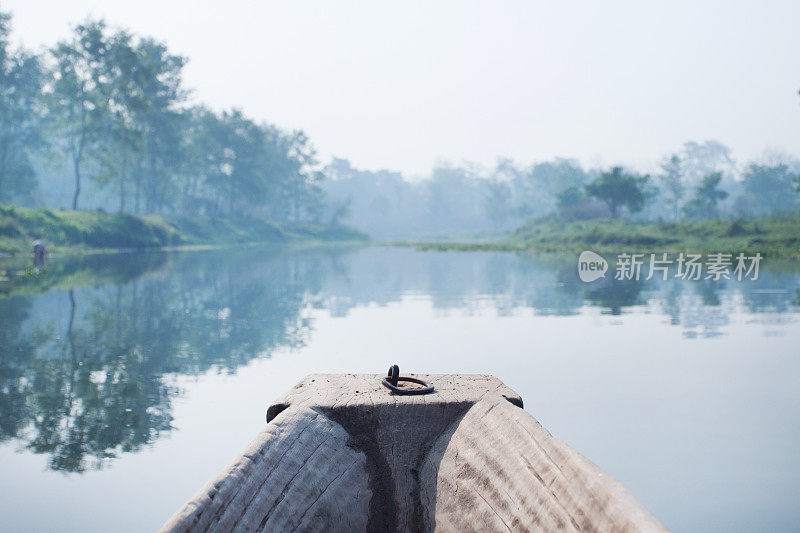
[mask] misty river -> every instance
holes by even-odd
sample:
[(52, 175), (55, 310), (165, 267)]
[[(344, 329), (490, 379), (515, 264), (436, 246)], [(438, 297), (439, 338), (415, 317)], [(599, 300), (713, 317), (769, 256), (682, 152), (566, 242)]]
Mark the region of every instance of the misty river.
[(789, 530), (800, 521), (800, 349), (800, 264), (788, 262), (763, 263), (758, 281), (602, 280), (589, 284), (577, 279), (577, 254), (534, 254), (491, 252), (420, 252), (405, 247), (252, 248), (228, 250), (55, 257), (43, 277), (17, 277), (0, 284), (0, 509), (4, 528), (11, 530), (153, 530), (236, 455), (264, 425), (267, 404), (310, 372), (383, 372), (394, 362), (406, 373), (492, 373), (522, 395), (527, 410), (548, 429), (624, 484), (668, 527), (676, 531)]

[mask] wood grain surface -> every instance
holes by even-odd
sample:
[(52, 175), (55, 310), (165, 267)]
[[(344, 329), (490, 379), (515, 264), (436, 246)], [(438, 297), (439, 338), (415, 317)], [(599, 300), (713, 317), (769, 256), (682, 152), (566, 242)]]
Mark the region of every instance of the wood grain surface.
[(412, 375), (435, 384), (436, 391), (419, 397), (393, 394), (380, 384), (381, 375), (309, 375), (268, 408), (268, 424), (239, 457), (198, 492), (163, 525), (163, 531), (661, 531), (665, 528), (619, 483), (547, 431), (522, 408), (522, 398), (491, 375)]

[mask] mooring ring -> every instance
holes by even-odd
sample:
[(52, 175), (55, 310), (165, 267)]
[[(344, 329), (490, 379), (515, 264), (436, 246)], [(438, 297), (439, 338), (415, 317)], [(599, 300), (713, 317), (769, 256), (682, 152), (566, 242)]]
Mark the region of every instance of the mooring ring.
[[(387, 377), (382, 379), (382, 384), (396, 394), (405, 395), (409, 395), (426, 394), (434, 391), (434, 387), (423, 380), (417, 378), (406, 376), (399, 376), (399, 367), (396, 365), (392, 365), (389, 370)], [(415, 383), (423, 386), (422, 387), (410, 388), (401, 388), (396, 385), (400, 381)]]
[(393, 386), (397, 386), (398, 381), (400, 376), (399, 373), (399, 366), (395, 364), (395, 365), (390, 366), (386, 380)]

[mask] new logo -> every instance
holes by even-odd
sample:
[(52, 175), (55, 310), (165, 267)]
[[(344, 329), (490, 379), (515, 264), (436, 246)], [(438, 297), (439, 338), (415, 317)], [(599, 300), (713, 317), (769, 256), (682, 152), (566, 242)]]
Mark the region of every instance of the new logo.
[(588, 283), (604, 277), (608, 269), (608, 263), (603, 257), (596, 253), (591, 251), (583, 251), (580, 255), (578, 261), (578, 274), (581, 280)]

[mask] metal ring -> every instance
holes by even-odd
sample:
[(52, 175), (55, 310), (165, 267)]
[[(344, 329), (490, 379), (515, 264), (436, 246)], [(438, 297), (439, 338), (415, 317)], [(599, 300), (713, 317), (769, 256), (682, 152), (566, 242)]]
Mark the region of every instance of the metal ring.
[(402, 381), (414, 383), (422, 385), (424, 387), (410, 388), (400, 388), (388, 381), (388, 376), (382, 380), (382, 384), (396, 394), (405, 395), (426, 394), (434, 391), (434, 387), (421, 379), (411, 377), (401, 376), (397, 377), (398, 382)]
[(390, 367), (388, 371), (387, 380), (390, 384), (396, 387), (400, 376), (399, 373), (399, 366), (395, 364)]

